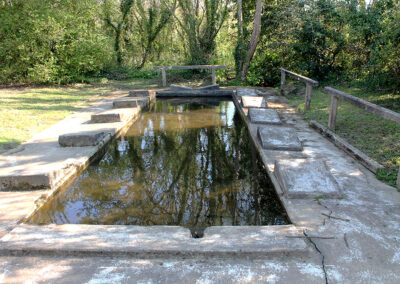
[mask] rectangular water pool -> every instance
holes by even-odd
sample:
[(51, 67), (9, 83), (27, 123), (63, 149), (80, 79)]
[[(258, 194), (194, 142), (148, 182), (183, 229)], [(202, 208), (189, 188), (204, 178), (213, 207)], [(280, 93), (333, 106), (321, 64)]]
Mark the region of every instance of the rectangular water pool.
[(275, 190), (251, 141), (246, 126), (232, 101), (211, 98), (195, 99), (180, 98), (180, 99), (159, 100), (133, 124), (124, 136), (112, 142), (103, 158), (90, 166), (67, 187), (61, 190), (34, 215), (28, 222), (34, 224), (63, 224), (154, 225), (179, 225), (191, 228), (204, 228), (210, 226), (239, 225), (279, 225), (288, 223), (287, 215), (276, 194)]

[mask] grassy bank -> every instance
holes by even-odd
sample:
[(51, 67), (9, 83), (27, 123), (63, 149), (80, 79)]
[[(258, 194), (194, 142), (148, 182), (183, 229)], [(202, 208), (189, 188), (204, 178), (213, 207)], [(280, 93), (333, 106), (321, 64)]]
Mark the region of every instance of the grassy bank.
[(135, 79), (120, 81), (114, 81), (110, 80), (91, 84), (79, 84), (62, 87), (36, 87), (14, 88), (4, 88), (0, 89), (0, 153), (4, 152), (17, 146), (41, 131), (72, 113), (86, 107), (90, 102), (98, 99), (112, 91), (120, 89), (149, 88), (157, 86), (159, 80), (135, 78)]
[[(396, 182), (397, 175), (400, 164), (400, 124), (383, 119), (369, 113), (348, 103), (341, 101), (339, 105), (335, 133), (345, 139), (353, 145), (361, 150), (369, 156), (385, 166), (385, 169), (378, 173), (378, 177), (387, 183), (394, 186)], [(314, 120), (326, 126), (328, 122), (330, 101), (330, 96), (323, 92), (321, 87), (313, 91), (310, 111), (304, 111), (304, 97), (292, 95), (288, 96), (290, 104), (296, 107), (304, 116), (306, 120)], [(345, 88), (332, 86), (349, 94), (363, 99), (398, 112), (400, 112), (400, 94), (393, 92), (366, 92), (356, 88)]]

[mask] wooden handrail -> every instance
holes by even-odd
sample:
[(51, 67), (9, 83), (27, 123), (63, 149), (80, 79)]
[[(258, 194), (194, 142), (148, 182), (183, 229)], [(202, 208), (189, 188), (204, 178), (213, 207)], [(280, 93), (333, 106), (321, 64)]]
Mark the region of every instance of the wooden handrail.
[[(329, 119), (328, 124), (329, 128), (334, 129), (336, 125), (336, 121), (339, 98), (350, 103), (353, 105), (373, 114), (375, 114), (382, 118), (396, 122), (400, 124), (400, 113), (395, 112), (372, 103), (356, 97), (335, 89), (331, 87), (325, 87), (324, 90), (327, 93), (331, 95), (331, 103), (330, 108)], [(400, 190), (400, 167), (399, 170), (396, 184)]]
[(281, 92), (282, 92), (285, 86), (286, 78), (286, 74), (291, 77), (303, 82), (306, 84), (305, 101), (305, 109), (309, 109), (310, 107), (312, 92), (312, 87), (318, 86), (319, 84), (318, 82), (309, 78), (296, 73), (290, 71), (283, 68), (279, 68), (279, 69), (281, 73)]
[(293, 72), (285, 69), (284, 68), (280, 68), (278, 69), (282, 72), (284, 72), (291, 77), (308, 84), (310, 84), (314, 87), (318, 86), (319, 85), (318, 81), (316, 81), (304, 76)]
[(166, 78), (166, 70), (170, 70), (195, 69), (212, 69), (212, 84), (216, 84), (216, 74), (215, 70), (218, 69), (222, 68), (226, 68), (226, 66), (224, 65), (190, 65), (186, 66), (157, 66), (151, 67), (151, 70), (161, 70), (162, 72), (162, 84), (165, 88), (167, 83)]
[[(364, 100), (353, 96), (335, 89), (330, 87), (324, 87), (324, 91), (332, 96), (340, 98), (350, 103), (355, 106), (365, 110), (366, 111), (377, 115), (385, 119), (400, 123), (400, 113), (395, 112), (377, 105)], [(329, 126), (330, 128), (334, 128), (335, 124), (336, 117), (333, 118), (332, 125), (333, 127)]]

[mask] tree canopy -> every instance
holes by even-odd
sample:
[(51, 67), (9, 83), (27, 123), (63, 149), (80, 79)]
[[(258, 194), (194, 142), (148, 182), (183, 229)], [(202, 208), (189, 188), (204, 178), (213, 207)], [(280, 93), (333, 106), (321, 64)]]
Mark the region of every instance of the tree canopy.
[(65, 83), (81, 81), (88, 76), (96, 76), (119, 67), (128, 70), (138, 70), (154, 65), (211, 64), (215, 63), (227, 65), (232, 72), (224, 72), (225, 79), (237, 78), (255, 85), (275, 85), (278, 79), (277, 67), (284, 67), (320, 80), (362, 81), (374, 88), (400, 88), (400, 2), (395, 0), (374, 0), (367, 3), (363, 0), (261, 0), (255, 1), (243, 0), (64, 0), (1, 0), (0, 7), (0, 84), (17, 83)]

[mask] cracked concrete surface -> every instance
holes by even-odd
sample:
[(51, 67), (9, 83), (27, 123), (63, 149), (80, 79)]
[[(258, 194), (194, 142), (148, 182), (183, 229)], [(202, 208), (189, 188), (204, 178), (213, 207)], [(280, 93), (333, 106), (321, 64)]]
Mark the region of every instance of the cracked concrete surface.
[[(246, 116), (247, 110), (241, 109), (242, 115), (249, 127), (250, 134), (258, 149), (284, 206), (293, 224), (300, 230), (304, 232), (304, 236), (292, 236), (296, 238), (302, 237), (313, 250), (310, 255), (245, 257), (239, 254), (233, 257), (206, 257), (202, 256), (180, 257), (154, 257), (102, 256), (80, 256), (33, 254), (25, 253), (19, 256), (6, 255), (0, 256), (0, 283), (20, 283), (28, 280), (34, 283), (209, 283), (400, 283), (400, 194), (396, 189), (382, 183), (373, 174), (318, 133), (309, 127), (307, 123), (280, 99), (274, 99), (274, 106), (284, 123), (294, 128), (303, 146), (303, 151), (299, 152), (270, 150), (262, 149), (257, 138), (257, 126), (252, 124)], [(328, 199), (319, 197), (304, 199), (286, 197), (274, 175), (275, 161), (281, 159), (296, 159), (324, 159), (331, 174), (342, 191), (342, 197)], [(0, 224), (12, 210), (14, 197), (19, 217), (23, 212), (23, 202), (27, 205), (43, 193), (41, 191), (25, 192), (26, 196), (10, 193), (7, 202), (0, 200), (1, 215)], [(10, 229), (8, 226), (3, 233)], [(240, 103), (236, 101), (237, 108)]]

